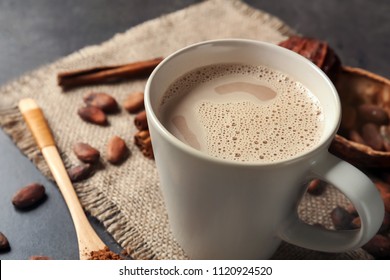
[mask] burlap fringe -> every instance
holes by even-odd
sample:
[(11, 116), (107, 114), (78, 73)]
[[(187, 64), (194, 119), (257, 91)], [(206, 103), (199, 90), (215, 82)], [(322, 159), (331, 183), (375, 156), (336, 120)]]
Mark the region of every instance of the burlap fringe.
[(154, 259), (155, 255), (150, 248), (144, 241), (142, 237), (133, 227), (128, 224), (128, 220), (118, 208), (115, 204), (108, 200), (103, 194), (99, 192), (92, 186), (87, 183), (81, 182), (73, 185), (79, 197), (81, 203), (93, 217), (95, 217), (102, 222), (106, 229), (121, 246), (127, 250), (131, 258), (136, 259)]

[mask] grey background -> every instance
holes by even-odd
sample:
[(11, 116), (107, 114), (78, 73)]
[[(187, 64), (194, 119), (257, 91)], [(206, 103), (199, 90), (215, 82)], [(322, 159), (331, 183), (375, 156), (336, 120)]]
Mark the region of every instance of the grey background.
[[(144, 0), (82, 0), (0, 0), (0, 86), (40, 66), (50, 63), (87, 45), (96, 44), (109, 39), (115, 34), (145, 21), (201, 1), (187, 0), (158, 1)], [(0, 254), (0, 259), (27, 259), (32, 255), (47, 255), (54, 259), (78, 259), (78, 248), (75, 232), (67, 209), (57, 187), (45, 179), (28, 159), (22, 155), (9, 138), (0, 129), (0, 229), (9, 239), (12, 249), (6, 253)], [(277, 16), (303, 35), (310, 36), (328, 41), (339, 55), (345, 65), (360, 67), (390, 78), (390, 0), (347, 0), (343, 1), (331, 0), (297, 0), (293, 1), (285, 0), (274, 1), (268, 0), (245, 0), (244, 2)], [(24, 185), (35, 181), (40, 182), (46, 186), (48, 199), (36, 209), (26, 212), (17, 211), (10, 202), (14, 192)], [(91, 218), (91, 222), (99, 234), (112, 250), (119, 252), (121, 249), (98, 222)]]

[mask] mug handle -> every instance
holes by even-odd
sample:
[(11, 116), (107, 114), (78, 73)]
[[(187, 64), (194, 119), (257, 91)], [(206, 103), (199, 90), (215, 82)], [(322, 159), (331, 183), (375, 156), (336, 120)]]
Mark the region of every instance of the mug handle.
[(362, 172), (350, 164), (327, 152), (323, 157), (314, 163), (311, 170), (313, 175), (333, 185), (341, 191), (352, 203), (356, 209), (361, 219), (361, 228), (353, 230), (330, 230), (310, 225), (299, 219), (297, 212), (293, 213), (285, 226), (279, 234), (280, 238), (289, 243), (309, 249), (327, 252), (342, 252), (361, 247), (371, 239), (377, 232), (382, 223), (384, 216), (384, 205), (379, 193), (371, 180)]

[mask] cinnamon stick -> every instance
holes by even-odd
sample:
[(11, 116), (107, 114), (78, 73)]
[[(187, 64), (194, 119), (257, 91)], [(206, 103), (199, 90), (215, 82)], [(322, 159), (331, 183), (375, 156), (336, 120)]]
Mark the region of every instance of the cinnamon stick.
[(129, 78), (134, 78), (150, 74), (157, 65), (161, 62), (163, 58), (155, 58), (150, 60), (140, 61), (122, 65), (114, 66), (98, 67), (89, 69), (79, 70), (67, 72), (63, 72), (58, 74), (57, 79), (58, 85), (64, 88), (68, 88), (87, 85), (116, 82), (122, 79)]

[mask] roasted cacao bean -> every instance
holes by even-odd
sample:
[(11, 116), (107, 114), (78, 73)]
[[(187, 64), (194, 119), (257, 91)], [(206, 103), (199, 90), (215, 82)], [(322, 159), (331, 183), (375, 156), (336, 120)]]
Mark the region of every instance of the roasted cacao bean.
[(72, 182), (78, 182), (88, 178), (93, 174), (94, 169), (92, 164), (86, 163), (88, 164), (82, 164), (72, 167), (67, 170), (69, 177)]
[(344, 106), (342, 109), (342, 115), (340, 127), (341, 129), (348, 130), (354, 129), (356, 127), (357, 119), (357, 114), (355, 109), (351, 106)]
[(73, 150), (78, 159), (86, 163), (94, 163), (98, 161), (100, 157), (100, 153), (99, 151), (88, 144), (86, 143), (78, 142), (80, 143), (76, 143), (73, 147)]
[(137, 114), (134, 120), (134, 123), (138, 130), (143, 131), (141, 130), (146, 130), (148, 127), (147, 119), (146, 115), (146, 111), (141, 111), (141, 112)]
[(153, 159), (154, 159), (154, 155), (153, 150), (151, 144), (150, 146), (142, 148), (142, 150), (141, 150), (143, 154), (146, 158)]
[(150, 138), (150, 135), (149, 130), (141, 130), (136, 133), (134, 137), (134, 141), (136, 146), (141, 147), (146, 139)]
[(10, 245), (8, 240), (6, 236), (1, 232), (0, 233), (0, 252), (5, 252), (10, 250)]
[(363, 123), (374, 123), (378, 125), (385, 125), (389, 124), (389, 116), (387, 112), (379, 106), (371, 104), (362, 104), (357, 108), (357, 112), (360, 119)]
[(32, 183), (22, 188), (16, 192), (12, 199), (12, 202), (15, 207), (19, 209), (24, 209), (36, 206), (41, 202), (42, 202), (45, 197), (45, 190), (44, 186), (38, 183)]
[(360, 135), (358, 131), (354, 130), (351, 130), (349, 133), (349, 137), (348, 137), (350, 140), (360, 144), (364, 144), (364, 145), (366, 144), (363, 139), (361, 135)]
[(134, 137), (134, 141), (137, 147), (140, 149), (144, 156), (150, 159), (154, 159), (154, 155), (151, 140), (150, 135), (148, 130), (141, 130), (136, 133)]
[(129, 150), (124, 140), (118, 136), (115, 136), (108, 142), (107, 146), (106, 157), (107, 161), (108, 161), (113, 164), (118, 164), (122, 162), (129, 154)]
[(87, 122), (99, 125), (107, 125), (107, 119), (105, 113), (100, 109), (96, 107), (90, 106), (86, 107), (83, 107), (78, 110), (78, 113), (81, 118), (82, 119)]
[(135, 113), (139, 111), (144, 108), (144, 93), (142, 92), (136, 92), (127, 96), (126, 100), (124, 101), (123, 106), (129, 113)]
[(365, 143), (369, 146), (375, 150), (379, 151), (383, 150), (383, 139), (381, 135), (380, 136), (379, 128), (376, 124), (372, 123), (367, 123), (362, 126), (362, 137)]
[(119, 107), (117, 102), (111, 95), (104, 93), (90, 93), (86, 95), (85, 95), (83, 99), (85, 103), (89, 106), (96, 107), (102, 110), (103, 112), (108, 113), (113, 113), (117, 112)]

